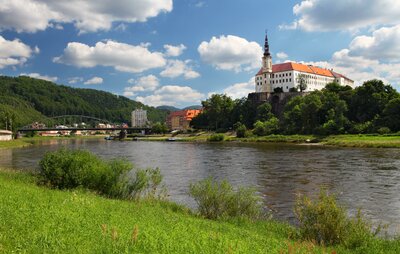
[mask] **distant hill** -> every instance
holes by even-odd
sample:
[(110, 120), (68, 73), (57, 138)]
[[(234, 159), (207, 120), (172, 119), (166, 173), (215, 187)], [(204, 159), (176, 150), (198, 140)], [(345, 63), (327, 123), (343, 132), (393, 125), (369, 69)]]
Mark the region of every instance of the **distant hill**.
[(176, 111), (182, 110), (173, 106), (162, 105), (162, 106), (155, 107), (158, 108), (156, 109), (169, 111), (171, 112)]
[(202, 106), (200, 105), (192, 105), (194, 106), (190, 106), (183, 108), (183, 110), (190, 109), (202, 109)]
[(200, 109), (203, 107), (200, 105), (196, 105), (190, 106), (180, 109), (181, 108), (177, 108), (173, 106), (162, 105), (164, 106), (158, 106), (157, 109), (164, 110), (168, 110), (166, 111), (172, 112), (181, 110), (192, 109)]
[(130, 123), (132, 110), (139, 108), (147, 109), (149, 120), (153, 122), (164, 121), (168, 112), (165, 110), (160, 110), (129, 99), (123, 96), (119, 96), (108, 92), (91, 89), (74, 88), (62, 85), (58, 85), (48, 81), (26, 77), (14, 77), (0, 76), (0, 129), (5, 127), (2, 118), (8, 112), (14, 114), (14, 126), (23, 126), (34, 121), (44, 120), (48, 117), (63, 115), (85, 115), (108, 120), (112, 122), (119, 123), (125, 122)]

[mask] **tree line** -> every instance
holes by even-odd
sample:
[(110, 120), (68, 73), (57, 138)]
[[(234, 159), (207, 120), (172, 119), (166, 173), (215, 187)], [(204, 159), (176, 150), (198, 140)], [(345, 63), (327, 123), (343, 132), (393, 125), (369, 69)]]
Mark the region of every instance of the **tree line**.
[(254, 134), (260, 136), (272, 134), (308, 134), (325, 135), (350, 133), (354, 134), (363, 133), (387, 133), (400, 131), (400, 95), (392, 86), (384, 84), (381, 80), (371, 80), (354, 89), (349, 86), (341, 86), (336, 83), (328, 83), (324, 89), (318, 91), (314, 91), (304, 96), (296, 96), (289, 100), (285, 106), (282, 115), (278, 116), (274, 114), (270, 103), (257, 104), (246, 98), (234, 100), (225, 94), (215, 94), (203, 102), (203, 112), (191, 121), (192, 128), (207, 129), (221, 132), (233, 129), (238, 131), (238, 135), (244, 136), (248, 134), (247, 130), (252, 129)]

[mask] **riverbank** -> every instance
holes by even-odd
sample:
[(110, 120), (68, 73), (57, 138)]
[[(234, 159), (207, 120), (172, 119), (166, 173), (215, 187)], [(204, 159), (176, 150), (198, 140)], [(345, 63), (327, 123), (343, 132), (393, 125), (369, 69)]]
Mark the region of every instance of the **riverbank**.
[(97, 136), (76, 136), (48, 137), (37, 136), (33, 137), (25, 137), (8, 141), (1, 141), (0, 144), (0, 149), (3, 148), (20, 148), (30, 146), (38, 143), (42, 141), (51, 140), (60, 140), (81, 139), (101, 139), (105, 137), (105, 135), (101, 136), (99, 135), (95, 135)]
[(330, 248), (321, 247), (309, 242), (302, 242), (295, 239), (295, 229), (284, 223), (273, 221), (261, 221), (257, 222), (243, 221), (215, 221), (202, 219), (192, 214), (188, 209), (169, 202), (154, 201), (131, 202), (103, 198), (83, 190), (71, 191), (53, 190), (35, 185), (35, 177), (27, 173), (0, 170), (0, 188), (2, 192), (0, 196), (0, 252), (8, 253), (15, 252), (40, 253), (44, 252), (59, 253), (210, 253), (398, 253), (400, 249), (400, 242), (377, 239), (369, 243), (361, 249), (349, 250), (341, 246)]
[[(323, 137), (312, 135), (283, 135), (255, 136), (244, 138), (237, 138), (234, 133), (230, 132), (224, 134), (225, 136), (224, 142), (249, 142), (282, 143), (305, 144), (325, 145), (342, 147), (377, 148), (400, 148), (400, 135), (376, 135), (366, 134), (352, 135), (348, 134), (342, 135), (334, 135)], [(142, 136), (135, 138), (135, 140), (146, 141), (165, 141), (188, 142), (208, 142), (208, 140), (213, 133), (207, 132), (201, 132), (203, 133), (170, 135), (172, 134), (158, 135)], [(0, 148), (17, 148), (29, 146), (41, 142), (39, 141), (54, 140), (83, 139), (101, 139), (106, 136), (86, 136), (64, 137), (37, 137), (25, 138), (9, 141), (4, 141), (0, 142)], [(133, 139), (131, 138), (127, 138), (126, 141)]]
[(337, 146), (344, 147), (368, 147), (373, 148), (371, 147), (378, 148), (400, 148), (400, 135), (334, 135), (326, 137), (322, 140), (322, 144), (327, 145)]
[[(400, 148), (400, 135), (375, 135), (365, 134), (353, 135), (349, 134), (343, 135), (333, 135), (325, 137), (310, 135), (278, 135), (260, 136), (262, 137), (254, 136), (243, 138), (238, 138), (232, 133), (224, 133), (225, 137), (224, 141), (229, 142), (255, 142), (278, 143), (308, 144), (325, 145), (344, 147), (353, 147), (388, 148)], [(172, 141), (170, 140), (181, 142), (207, 142), (212, 133), (205, 132), (198, 134), (180, 134), (173, 137), (169, 134), (165, 135), (159, 135), (147, 137), (141, 137), (137, 140), (148, 141)]]

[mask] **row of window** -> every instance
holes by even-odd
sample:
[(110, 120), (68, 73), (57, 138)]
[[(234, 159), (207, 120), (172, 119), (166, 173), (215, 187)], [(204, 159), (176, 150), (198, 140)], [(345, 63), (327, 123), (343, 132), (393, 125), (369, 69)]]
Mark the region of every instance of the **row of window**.
[(288, 82), (292, 82), (292, 79), (291, 78), (289, 79), (284, 80), (286, 79), (274, 80), (272, 80), (272, 84), (275, 84)]
[[(273, 80), (272, 79), (271, 84), (278, 84), (283, 83), (292, 82), (292, 80), (290, 77), (289, 79), (285, 79)], [(257, 85), (260, 85), (258, 86), (262, 85), (262, 82), (257, 82)], [(266, 85), (266, 80), (265, 83)]]
[(271, 78), (286, 77), (292, 76), (292, 75), (291, 71), (290, 73), (286, 73), (276, 74), (272, 73), (271, 76)]

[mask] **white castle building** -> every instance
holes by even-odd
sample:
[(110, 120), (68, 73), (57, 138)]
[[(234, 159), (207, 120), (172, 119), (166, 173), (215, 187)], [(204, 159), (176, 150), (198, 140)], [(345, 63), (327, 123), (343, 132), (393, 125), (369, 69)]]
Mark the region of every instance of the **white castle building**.
[(297, 88), (301, 79), (307, 85), (306, 92), (323, 89), (328, 83), (335, 82), (343, 86), (349, 86), (354, 87), (354, 81), (341, 74), (334, 72), (332, 69), (330, 70), (310, 65), (301, 64), (301, 63), (290, 62), (278, 64), (272, 64), (272, 57), (269, 50), (268, 36), (266, 35), (265, 39), (264, 52), (262, 59), (262, 67), (256, 75), (255, 78), (255, 93), (269, 93), (274, 92), (274, 89), (281, 88), (285, 92), (289, 92), (293, 88)]
[(143, 127), (147, 126), (148, 122), (147, 115), (147, 111), (140, 108), (141, 109), (136, 109), (133, 111), (132, 112), (131, 117), (132, 123), (132, 127)]

